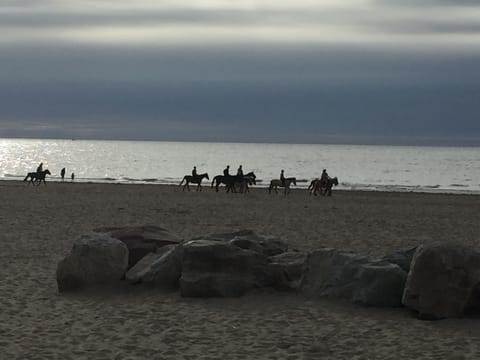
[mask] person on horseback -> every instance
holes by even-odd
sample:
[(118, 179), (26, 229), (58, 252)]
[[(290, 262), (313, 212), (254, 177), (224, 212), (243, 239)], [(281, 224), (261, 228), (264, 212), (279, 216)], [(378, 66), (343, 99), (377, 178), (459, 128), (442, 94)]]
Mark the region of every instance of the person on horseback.
[(243, 172), (242, 165), (240, 165), (237, 171), (237, 177), (242, 177), (244, 176)]
[(223, 175), (227, 177), (230, 176), (229, 171), (229, 167), (231, 166), (227, 165), (225, 169), (223, 171)]
[(327, 169), (323, 169), (321, 176), (320, 181), (322, 187), (326, 187), (327, 184), (330, 178), (326, 170)]
[(37, 174), (42, 172), (43, 170), (43, 163), (44, 162), (40, 163), (36, 170)]
[(285, 180), (284, 171), (282, 168), (280, 175), (280, 179), (283, 187), (285, 187)]
[(194, 166), (192, 170), (192, 175), (193, 177), (197, 177), (198, 176), (196, 166)]

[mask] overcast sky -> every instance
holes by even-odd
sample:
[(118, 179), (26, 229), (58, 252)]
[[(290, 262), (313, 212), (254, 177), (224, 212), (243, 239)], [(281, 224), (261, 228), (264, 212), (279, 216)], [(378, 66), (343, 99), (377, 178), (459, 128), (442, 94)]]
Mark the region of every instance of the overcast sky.
[(480, 145), (480, 0), (209, 0), (205, 1), (151, 0), (96, 1), (82, 0), (0, 0), (0, 137), (15, 137), (265, 142), (465, 145)]

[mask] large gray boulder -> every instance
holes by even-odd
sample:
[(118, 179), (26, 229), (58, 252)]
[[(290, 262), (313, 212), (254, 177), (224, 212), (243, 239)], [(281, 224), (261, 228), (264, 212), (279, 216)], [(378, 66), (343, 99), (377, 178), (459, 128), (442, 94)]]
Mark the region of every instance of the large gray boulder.
[(402, 301), (405, 306), (417, 312), (420, 318), (437, 319), (463, 316), (468, 311), (479, 308), (478, 291), (480, 287), (480, 253), (471, 248), (461, 244), (446, 242), (436, 242), (421, 246), (416, 250), (407, 279)]
[(242, 249), (227, 242), (210, 240), (192, 240), (183, 245), (182, 275), (180, 279), (180, 290), (183, 297), (232, 297), (242, 295), (254, 287), (266, 286), (270, 281), (266, 257), (254, 251)]
[(374, 306), (395, 307), (401, 305), (402, 294), (407, 274), (397, 265), (377, 260), (351, 252), (328, 248), (324, 248), (310, 253), (307, 258), (305, 273), (301, 285), (301, 290), (307, 297), (325, 297), (340, 298), (365, 305)]
[(56, 276), (59, 291), (67, 291), (80, 289), (95, 285), (112, 284), (118, 282), (124, 275), (128, 265), (128, 249), (124, 243), (105, 234), (97, 233), (85, 234), (79, 239), (75, 241), (70, 253), (62, 260), (59, 263), (57, 267)]
[(174, 289), (178, 288), (179, 280), (181, 275), (182, 267), (181, 263), (182, 251), (181, 245), (167, 245), (159, 249), (157, 253), (150, 253), (145, 256), (130, 269), (126, 274), (126, 280), (130, 283), (134, 284), (141, 283), (147, 284), (156, 287), (166, 289)]
[(289, 251), (281, 254), (269, 257), (269, 266), (272, 279), (272, 283), (271, 286), (278, 290), (296, 290), (300, 285), (305, 271), (307, 254), (302, 252), (297, 252)]
[(387, 307), (394, 307), (401, 306), (401, 302), (403, 291), (407, 277), (407, 273), (400, 267), (396, 264), (381, 262), (374, 262), (361, 265), (355, 275), (355, 280), (356, 284), (353, 290), (351, 300), (352, 302), (370, 306)]
[(104, 233), (125, 243), (129, 251), (129, 268), (133, 267), (136, 263), (146, 255), (150, 253), (155, 253), (159, 249), (166, 245), (177, 244), (181, 242), (181, 238), (175, 234), (164, 228), (153, 225), (144, 225), (140, 226), (108, 227), (98, 228), (93, 231)]

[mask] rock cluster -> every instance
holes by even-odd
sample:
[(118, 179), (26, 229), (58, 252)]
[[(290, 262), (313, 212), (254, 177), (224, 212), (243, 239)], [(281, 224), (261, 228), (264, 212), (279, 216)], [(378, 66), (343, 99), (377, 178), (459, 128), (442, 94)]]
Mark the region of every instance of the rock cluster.
[(464, 316), (470, 312), (480, 310), (480, 253), (463, 245), (443, 242), (422, 245), (417, 248), (403, 249), (378, 259), (332, 248), (321, 248), (307, 254), (289, 248), (286, 242), (275, 238), (261, 236), (249, 230), (201, 236), (185, 242), (177, 236), (162, 228), (153, 226), (104, 228), (83, 236), (75, 242), (71, 251), (57, 266), (57, 280), (59, 291), (70, 291), (97, 285), (110, 284), (123, 281), (133, 284), (143, 284), (161, 289), (179, 290), (183, 297), (227, 297), (240, 296), (255, 288), (269, 287), (282, 291), (296, 291), (310, 298), (339, 298), (363, 305), (389, 307), (405, 306), (413, 311), (421, 318), (436, 319)]

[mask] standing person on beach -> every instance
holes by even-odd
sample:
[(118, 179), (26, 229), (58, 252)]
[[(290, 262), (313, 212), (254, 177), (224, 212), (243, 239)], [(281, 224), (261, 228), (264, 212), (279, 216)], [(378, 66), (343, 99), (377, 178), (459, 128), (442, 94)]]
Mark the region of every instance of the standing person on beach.
[(65, 173), (66, 173), (66, 169), (64, 168), (62, 168), (61, 172), (61, 176), (62, 182), (64, 181)]
[(72, 183), (73, 182), (75, 177), (74, 173), (72, 171), (71, 178)]
[(197, 177), (198, 176), (196, 166), (194, 166), (192, 170), (192, 175), (193, 177)]
[(285, 180), (284, 171), (282, 168), (280, 175), (280, 179), (283, 187), (285, 187)]
[(237, 171), (237, 177), (242, 177), (244, 176), (243, 172), (242, 165), (240, 165)]
[(229, 171), (229, 167), (231, 166), (227, 165), (225, 169), (223, 171), (223, 175), (227, 177), (230, 176)]

